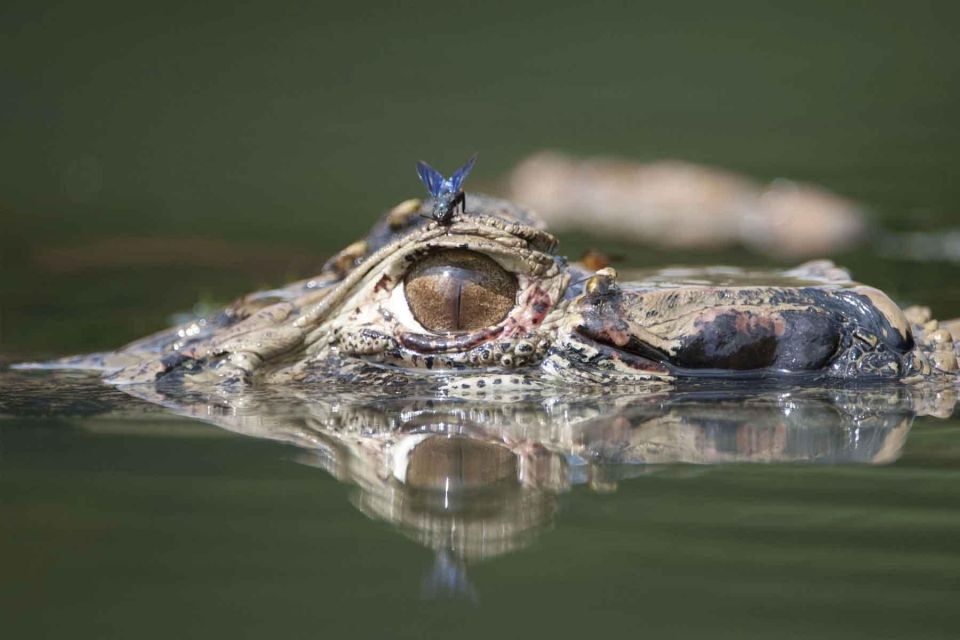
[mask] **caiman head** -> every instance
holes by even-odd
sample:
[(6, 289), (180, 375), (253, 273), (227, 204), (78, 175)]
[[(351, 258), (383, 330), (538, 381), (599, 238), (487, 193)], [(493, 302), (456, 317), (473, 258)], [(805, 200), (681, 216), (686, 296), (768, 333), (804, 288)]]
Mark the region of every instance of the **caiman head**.
[(686, 377), (731, 377), (809, 375), (843, 378), (878, 377), (901, 379), (931, 374), (929, 348), (917, 348), (916, 331), (898, 307), (879, 291), (850, 282), (846, 272), (825, 261), (760, 277), (732, 270), (666, 271), (649, 274), (632, 282), (620, 281), (612, 268), (591, 269), (556, 254), (557, 242), (527, 210), (503, 200), (469, 193), (464, 210), (444, 225), (430, 219), (431, 201), (408, 200), (386, 213), (367, 236), (332, 258), (317, 277), (239, 299), (214, 318), (198, 320), (133, 343), (117, 352), (64, 360), (58, 366), (106, 369), (116, 383), (174, 380), (404, 386), (415, 382), (485, 392), (544, 384), (621, 384)]

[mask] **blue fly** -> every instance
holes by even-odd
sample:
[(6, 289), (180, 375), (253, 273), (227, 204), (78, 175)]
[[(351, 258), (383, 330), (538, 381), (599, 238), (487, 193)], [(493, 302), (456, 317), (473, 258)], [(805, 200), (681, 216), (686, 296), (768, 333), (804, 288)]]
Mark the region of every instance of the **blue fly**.
[(445, 178), (437, 171), (425, 162), (418, 160), (417, 167), (418, 175), (433, 199), (432, 219), (441, 225), (449, 225), (457, 208), (463, 213), (465, 205), (465, 195), (461, 188), (463, 182), (476, 162), (477, 157), (475, 153), (465, 164), (455, 171), (451, 178)]

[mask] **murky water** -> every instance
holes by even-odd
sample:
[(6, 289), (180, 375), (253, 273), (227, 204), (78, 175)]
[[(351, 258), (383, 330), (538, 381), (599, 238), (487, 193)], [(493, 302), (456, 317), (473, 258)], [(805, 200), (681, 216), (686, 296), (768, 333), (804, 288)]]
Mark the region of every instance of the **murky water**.
[(923, 414), (950, 415), (957, 397), (954, 388), (888, 386), (824, 389), (699, 386), (632, 394), (529, 395), (505, 399), (447, 398), (277, 390), (208, 396), (158, 395), (153, 387), (118, 391), (87, 375), (7, 373), (0, 377), (4, 419), (0, 422), (3, 597), (18, 637), (58, 636), (66, 628), (79, 637), (118, 637), (131, 628), (149, 636), (173, 633), (184, 622), (215, 635), (300, 634), (305, 628), (338, 635), (418, 635), (425, 632), (484, 638), (510, 620), (514, 632), (572, 636), (590, 632), (600, 615), (608, 623), (658, 634), (756, 636), (905, 637), (953, 637), (957, 613), (960, 423)]
[[(831, 257), (902, 304), (929, 304), (938, 318), (960, 317), (960, 270), (948, 231), (959, 226), (956, 8), (951, 4), (805, 2), (802, 7), (764, 2), (625, 4), (616, 11), (563, 2), (449, 4), (313, 5), (284, 13), (273, 5), (140, 6), (97, 0), (69, 6), (9, 3), (3, 7), (0, 210), (0, 634), (9, 638), (514, 637), (655, 636), (669, 638), (955, 638), (960, 632), (960, 431), (954, 388), (889, 386), (817, 388), (715, 384), (614, 394), (527, 394), (505, 398), (405, 396), (272, 389), (240, 394), (164, 394), (150, 388), (114, 389), (85, 374), (9, 371), (9, 363), (112, 348), (242, 294), (314, 274), (325, 258), (365, 232), (378, 212), (420, 191), (412, 166), (419, 156), (445, 168), (479, 150), (472, 188), (490, 189), (513, 163), (538, 148), (705, 162), (767, 180), (783, 176), (823, 185), (863, 204), (878, 232), (855, 252)], [(617, 269), (714, 264), (791, 267), (744, 251), (693, 254), (570, 235), (562, 238), (561, 252), (574, 257), (590, 246), (620, 257)], [(669, 277), (722, 283), (743, 275), (682, 269)]]

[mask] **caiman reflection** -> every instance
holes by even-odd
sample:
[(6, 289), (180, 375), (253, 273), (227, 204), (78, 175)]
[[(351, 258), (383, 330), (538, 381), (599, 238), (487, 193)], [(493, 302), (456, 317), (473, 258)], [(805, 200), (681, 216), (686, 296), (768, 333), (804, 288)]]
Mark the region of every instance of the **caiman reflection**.
[(523, 549), (551, 526), (562, 494), (580, 485), (599, 492), (615, 491), (621, 481), (651, 473), (669, 473), (680, 465), (708, 465), (728, 463), (885, 464), (897, 460), (915, 415), (950, 415), (957, 397), (952, 387), (890, 385), (852, 389), (806, 388), (747, 389), (740, 386), (689, 387), (630, 394), (582, 394), (561, 398), (532, 393), (499, 398), (410, 396), (349, 392), (322, 394), (288, 388), (206, 396), (144, 385), (124, 388), (127, 392), (237, 433), (289, 443), (303, 450), (297, 460), (324, 470), (356, 488), (351, 500), (366, 516), (391, 523), (404, 535), (436, 552), (436, 564), (424, 580), (425, 594), (476, 597), (465, 571), (466, 565)]

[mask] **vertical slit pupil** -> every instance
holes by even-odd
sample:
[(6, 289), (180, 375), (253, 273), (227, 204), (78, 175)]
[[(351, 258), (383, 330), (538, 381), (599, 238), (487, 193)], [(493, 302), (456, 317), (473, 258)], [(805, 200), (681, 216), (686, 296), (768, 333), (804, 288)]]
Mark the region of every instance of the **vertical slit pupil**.
[(516, 304), (517, 279), (491, 258), (475, 252), (457, 249), (438, 251), (426, 257), (414, 266), (404, 279), (404, 292), (409, 306), (415, 318), (427, 330), (437, 332), (454, 332), (475, 330), (495, 325), (503, 320)]
[(458, 281), (456, 285), (455, 302), (455, 312), (454, 316), (456, 319), (456, 330), (459, 330), (466, 325), (465, 319), (461, 317), (461, 303), (463, 292), (463, 283)]

